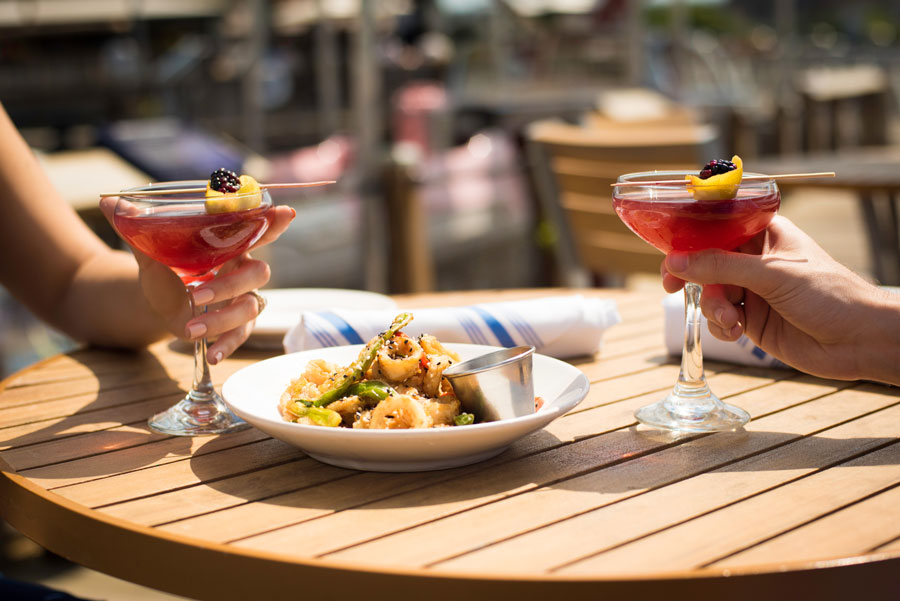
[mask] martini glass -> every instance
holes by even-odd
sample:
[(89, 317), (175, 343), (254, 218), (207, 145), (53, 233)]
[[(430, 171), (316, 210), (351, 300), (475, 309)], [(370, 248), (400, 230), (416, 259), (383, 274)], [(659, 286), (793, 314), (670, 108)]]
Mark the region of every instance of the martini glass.
[[(203, 192), (184, 193), (184, 189), (205, 189), (206, 181), (180, 181), (159, 183), (123, 191), (116, 206), (114, 219), (117, 230), (131, 246), (172, 269), (185, 284), (194, 317), (206, 311), (207, 306), (195, 306), (191, 290), (212, 279), (224, 263), (248, 250), (268, 228), (272, 201), (267, 191), (263, 190), (252, 194), (228, 194), (219, 204), (209, 203)], [(192, 387), (183, 399), (167, 410), (151, 417), (148, 423), (154, 430), (171, 435), (192, 436), (224, 433), (246, 426), (245, 422), (230, 411), (214, 388), (207, 359), (207, 338), (195, 340), (194, 351), (195, 368)]]
[[(742, 181), (734, 198), (718, 200), (695, 200), (688, 186), (683, 184), (655, 184), (613, 187), (613, 205), (620, 218), (633, 232), (663, 253), (674, 251), (697, 251), (714, 248), (733, 251), (765, 228), (778, 210), (781, 197), (775, 181), (770, 179)], [(637, 410), (635, 417), (645, 425), (668, 430), (698, 432), (728, 431), (742, 427), (749, 419), (749, 414), (744, 410), (721, 401), (710, 389), (704, 376), (702, 350), (700, 342), (700, 285), (689, 282), (684, 285), (685, 305), (685, 334), (680, 373), (672, 391), (662, 400)], [(679, 179), (683, 181), (687, 172), (658, 171), (626, 174), (619, 177), (616, 183)]]

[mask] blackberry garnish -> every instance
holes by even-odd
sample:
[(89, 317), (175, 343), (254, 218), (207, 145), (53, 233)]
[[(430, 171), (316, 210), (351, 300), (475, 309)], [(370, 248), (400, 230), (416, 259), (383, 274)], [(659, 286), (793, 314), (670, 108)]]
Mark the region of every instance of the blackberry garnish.
[(734, 163), (730, 161), (721, 159), (714, 159), (705, 165), (699, 174), (699, 179), (707, 179), (712, 176), (728, 172), (737, 169)]
[(219, 192), (226, 193), (231, 193), (238, 192), (241, 187), (241, 183), (237, 174), (224, 168), (219, 168), (210, 175), (210, 188)]

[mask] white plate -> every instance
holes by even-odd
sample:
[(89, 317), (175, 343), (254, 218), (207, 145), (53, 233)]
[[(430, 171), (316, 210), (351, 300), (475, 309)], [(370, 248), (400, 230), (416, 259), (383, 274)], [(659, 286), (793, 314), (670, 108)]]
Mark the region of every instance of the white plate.
[(303, 311), (316, 311), (328, 309), (393, 309), (397, 307), (396, 302), (388, 296), (368, 291), (345, 289), (307, 288), (292, 288), (288, 289), (264, 289), (259, 292), (266, 298), (267, 304), (265, 309), (258, 317), (252, 334), (245, 345), (257, 348), (281, 348), (282, 339), (286, 332), (298, 322)]
[[(535, 414), (512, 419), (460, 427), (400, 430), (360, 430), (303, 425), (283, 421), (277, 409), (281, 395), (292, 379), (298, 377), (310, 360), (319, 358), (345, 365), (356, 359), (362, 345), (318, 349), (278, 356), (243, 368), (228, 378), (222, 388), (223, 397), (231, 409), (248, 422), (273, 437), (299, 447), (312, 457), (329, 464), (358, 470), (400, 472), (444, 469), (482, 461), (500, 453), (516, 440), (543, 427), (577, 405), (588, 393), (589, 383), (585, 375), (572, 365), (544, 355), (533, 354), (534, 394), (544, 399), (543, 408)], [(447, 343), (447, 347), (458, 352), (464, 361), (499, 348), (490, 346)]]

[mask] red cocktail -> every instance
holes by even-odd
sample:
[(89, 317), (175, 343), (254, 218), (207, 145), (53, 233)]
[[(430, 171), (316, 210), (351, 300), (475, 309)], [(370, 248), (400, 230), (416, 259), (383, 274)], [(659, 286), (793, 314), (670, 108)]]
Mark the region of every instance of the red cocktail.
[(776, 191), (750, 187), (739, 189), (736, 197), (732, 199), (699, 201), (689, 197), (685, 198), (685, 191), (658, 191), (654, 197), (641, 188), (633, 189), (624, 189), (613, 197), (614, 208), (623, 222), (640, 237), (663, 252), (678, 251), (694, 251), (712, 248), (732, 250), (751, 239), (769, 223), (780, 205), (780, 194)]
[[(763, 230), (772, 219), (780, 205), (780, 194), (773, 179), (742, 181), (740, 171), (730, 178), (738, 183), (718, 186), (712, 185), (698, 194), (696, 186), (683, 184), (654, 184), (640, 185), (641, 181), (685, 180), (686, 172), (647, 172), (622, 175), (613, 191), (613, 205), (621, 220), (641, 238), (664, 253), (672, 251), (699, 251), (709, 249), (735, 250)], [(679, 378), (671, 393), (659, 402), (639, 409), (634, 415), (641, 423), (659, 428), (684, 431), (711, 431), (732, 430), (740, 427), (750, 419), (743, 409), (724, 403), (711, 392), (705, 379), (700, 341), (700, 285), (688, 282), (684, 286), (686, 320), (685, 341)]]
[[(123, 192), (117, 204), (114, 219), (117, 230), (131, 246), (172, 269), (185, 283), (195, 316), (207, 308), (194, 306), (191, 289), (213, 278), (223, 264), (247, 251), (268, 229), (272, 198), (253, 181), (247, 186), (235, 181), (234, 192), (223, 193), (207, 189), (205, 181), (159, 183)], [(169, 409), (150, 418), (149, 425), (155, 430), (172, 435), (197, 435), (222, 433), (247, 425), (229, 410), (212, 385), (206, 354), (208, 340), (201, 338), (195, 342), (195, 372), (192, 388), (183, 399)], [(196, 189), (200, 191), (185, 193), (183, 189)]]
[(115, 215), (116, 227), (129, 244), (156, 260), (172, 268), (186, 283), (201, 282), (212, 278), (215, 272), (222, 264), (246, 251), (267, 229), (270, 203), (254, 208), (225, 213), (207, 214), (200, 205), (201, 212), (187, 210), (182, 206), (162, 207), (143, 213)]

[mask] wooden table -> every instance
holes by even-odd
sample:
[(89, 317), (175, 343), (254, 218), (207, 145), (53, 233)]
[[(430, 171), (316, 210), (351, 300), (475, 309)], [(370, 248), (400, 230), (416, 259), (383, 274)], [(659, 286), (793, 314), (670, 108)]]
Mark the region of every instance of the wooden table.
[(867, 230), (873, 271), (877, 280), (884, 285), (900, 285), (900, 145), (853, 148), (781, 157), (774, 157), (753, 162), (753, 170), (765, 173), (836, 172), (836, 177), (811, 180), (780, 180), (779, 185), (783, 190), (795, 187), (818, 187), (848, 190), (856, 193)]
[[(166, 343), (140, 353), (83, 350), (51, 358), (7, 379), (0, 395), (0, 515), (42, 545), (81, 564), (145, 585), (200, 599), (580, 599), (626, 598), (793, 599), (897, 599), (900, 585), (900, 390), (876, 384), (828, 381), (787, 370), (768, 370), (709, 362), (709, 381), (718, 394), (749, 410), (753, 418), (744, 432), (673, 436), (637, 427), (631, 412), (665, 393), (675, 380), (678, 363), (664, 354), (661, 291), (594, 290), (586, 293), (617, 299), (624, 321), (608, 331), (600, 355), (573, 361), (593, 382), (589, 395), (575, 410), (491, 460), (468, 467), (423, 473), (363, 473), (324, 465), (253, 429), (219, 437), (173, 438), (149, 432), (144, 422), (189, 384), (191, 355)], [(401, 296), (401, 304), (414, 307), (550, 294), (542, 290)], [(263, 355), (243, 354), (213, 368), (217, 381)]]

